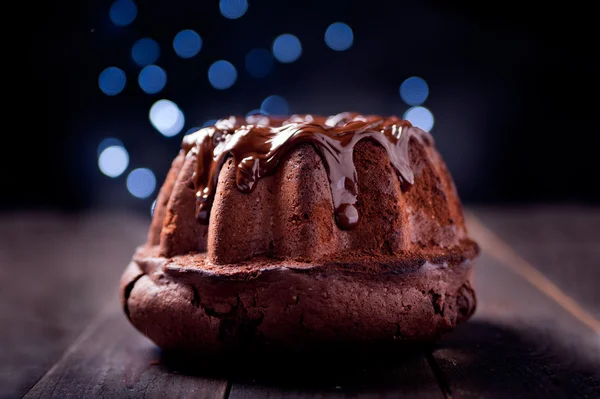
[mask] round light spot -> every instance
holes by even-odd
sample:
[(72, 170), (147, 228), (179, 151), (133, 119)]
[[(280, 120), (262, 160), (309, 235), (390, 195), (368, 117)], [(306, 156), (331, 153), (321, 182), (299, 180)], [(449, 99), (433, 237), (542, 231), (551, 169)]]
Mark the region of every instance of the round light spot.
[(117, 145), (112, 145), (102, 150), (98, 159), (98, 165), (101, 172), (107, 176), (114, 178), (119, 176), (127, 169), (129, 162), (129, 157), (128, 153), (124, 147)]
[(407, 104), (412, 105), (420, 105), (424, 103), (427, 98), (429, 93), (429, 89), (427, 84), (424, 79), (414, 76), (407, 79), (401, 84), (400, 89), (400, 96)]
[(115, 25), (120, 26), (125, 26), (131, 24), (135, 19), (137, 15), (137, 7), (135, 3), (131, 0), (117, 0), (113, 2), (110, 8), (109, 13), (110, 18)]
[(343, 51), (348, 49), (352, 46), (354, 38), (352, 29), (346, 24), (341, 22), (337, 22), (330, 25), (327, 29), (324, 36), (326, 45), (334, 50), (339, 51)]
[(117, 146), (124, 147), (122, 141), (116, 138), (109, 137), (102, 140), (98, 146), (97, 153), (99, 157), (103, 150), (111, 146)]
[(262, 109), (255, 109), (250, 111), (246, 114), (246, 118), (247, 117), (254, 115), (260, 115), (262, 111), (260, 110)]
[(154, 94), (159, 92), (165, 87), (167, 80), (167, 76), (165, 71), (161, 68), (155, 65), (148, 65), (141, 70), (138, 77), (138, 82), (140, 86), (143, 91), (149, 94)]
[(269, 115), (285, 115), (289, 114), (289, 107), (287, 101), (283, 97), (276, 95), (271, 95), (264, 100), (261, 105), (261, 109), (260, 110), (262, 114)]
[(300, 42), (298, 38), (291, 34), (282, 34), (275, 39), (272, 46), (273, 56), (279, 61), (284, 63), (288, 63), (296, 61), (301, 55), (302, 51), (302, 47)]
[(220, 0), (219, 5), (220, 11), (223, 16), (229, 19), (235, 19), (239, 18), (245, 14), (248, 8), (248, 4), (247, 0)]
[(420, 106), (415, 106), (407, 110), (404, 115), (403, 118), (411, 122), (415, 126), (420, 128), (426, 131), (430, 131), (434, 125), (434, 119), (433, 115), (427, 108)]
[(183, 113), (176, 104), (169, 100), (163, 99), (154, 103), (150, 109), (149, 116), (151, 124), (163, 135), (167, 137), (171, 137), (177, 135), (183, 128), (185, 121)]
[(202, 40), (200, 36), (194, 31), (189, 29), (180, 31), (175, 37), (173, 41), (173, 47), (177, 55), (183, 58), (189, 58), (193, 57), (198, 54), (201, 49), (202, 45)]
[(212, 64), (209, 69), (208, 74), (209, 81), (212, 86), (217, 89), (221, 90), (229, 88), (234, 84), (237, 78), (237, 73), (236, 69), (230, 62), (223, 60), (219, 60)]
[(148, 197), (154, 192), (156, 185), (156, 179), (154, 173), (150, 169), (144, 168), (137, 168), (130, 172), (127, 178), (127, 182), (126, 183), (128, 191), (135, 197), (143, 199)]
[(142, 38), (135, 42), (132, 48), (131, 54), (133, 59), (138, 66), (144, 66), (155, 63), (159, 57), (160, 53), (160, 48), (158, 44), (155, 40), (148, 38)]
[(185, 135), (188, 135), (194, 133), (200, 129), (199, 127), (193, 127), (189, 129), (185, 132), (184, 136)]
[(246, 68), (250, 75), (257, 78), (261, 78), (266, 76), (270, 73), (273, 68), (274, 63), (273, 56), (267, 49), (258, 48), (252, 50), (247, 54), (245, 62)]
[(218, 120), (216, 119), (212, 119), (207, 121), (202, 125), (203, 129), (205, 127), (214, 126), (217, 122)]
[(103, 92), (107, 95), (112, 96), (119, 94), (124, 88), (126, 83), (126, 77), (124, 71), (116, 67), (108, 67), (100, 73), (98, 83), (101, 90)]

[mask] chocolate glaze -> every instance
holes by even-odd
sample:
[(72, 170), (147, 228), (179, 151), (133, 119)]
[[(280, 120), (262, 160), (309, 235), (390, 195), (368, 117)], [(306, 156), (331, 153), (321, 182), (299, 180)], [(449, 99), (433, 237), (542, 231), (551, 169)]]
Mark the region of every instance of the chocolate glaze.
[(421, 140), (432, 140), (427, 133), (394, 116), (387, 118), (375, 115), (364, 116), (356, 113), (343, 113), (326, 118), (312, 115), (294, 115), (288, 118), (280, 118), (262, 115), (253, 115), (246, 118), (232, 116), (218, 121), (212, 126), (203, 128), (185, 137), (181, 146), (188, 156), (197, 156), (196, 170), (193, 177), (197, 200), (196, 215), (201, 223), (207, 224), (220, 170), (230, 155), (236, 167), (236, 185), (241, 192), (251, 192), (260, 178), (273, 174), (280, 160), (295, 146), (305, 143), (311, 143), (323, 160), (329, 179), (337, 226), (343, 229), (352, 229), (358, 224), (359, 216), (356, 205), (358, 194), (357, 175), (353, 160), (354, 147), (360, 140), (369, 139), (376, 141), (386, 150), (390, 161), (402, 183), (413, 184), (414, 176), (409, 163), (408, 147), (411, 136)]

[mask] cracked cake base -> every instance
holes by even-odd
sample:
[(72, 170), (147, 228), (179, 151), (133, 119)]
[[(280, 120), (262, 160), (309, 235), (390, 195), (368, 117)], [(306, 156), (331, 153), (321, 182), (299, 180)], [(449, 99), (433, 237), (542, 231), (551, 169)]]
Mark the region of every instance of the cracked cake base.
[(229, 266), (210, 265), (203, 253), (166, 258), (155, 256), (151, 247), (141, 247), (121, 278), (121, 299), (125, 312), (134, 326), (163, 349), (175, 351), (213, 353), (262, 348), (301, 350), (321, 347), (358, 347), (380, 346), (389, 347), (431, 342), (454, 328), (456, 324), (469, 318), (475, 309), (476, 301), (471, 281), (473, 259), (479, 250), (473, 242), (463, 246), (460, 253), (450, 253), (425, 259), (397, 258), (355, 261), (350, 259), (333, 263), (307, 263), (266, 259)]

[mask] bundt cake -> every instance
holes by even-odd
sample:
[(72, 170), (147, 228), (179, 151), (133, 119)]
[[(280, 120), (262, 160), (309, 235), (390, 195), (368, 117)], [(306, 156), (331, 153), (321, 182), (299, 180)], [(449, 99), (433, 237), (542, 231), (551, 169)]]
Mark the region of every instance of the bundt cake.
[(470, 317), (475, 308), (475, 297), (470, 280), (473, 262), (480, 249), (467, 235), (461, 205), (452, 179), (429, 134), (398, 118), (344, 113), (329, 117), (295, 115), (284, 119), (261, 115), (226, 118), (185, 137), (157, 198), (147, 242), (138, 248), (121, 281), (121, 298), (125, 313), (133, 325), (163, 349), (179, 351), (220, 352), (257, 348), (293, 349), (348, 344), (355, 348), (383, 345), (392, 347), (403, 343), (430, 342)]

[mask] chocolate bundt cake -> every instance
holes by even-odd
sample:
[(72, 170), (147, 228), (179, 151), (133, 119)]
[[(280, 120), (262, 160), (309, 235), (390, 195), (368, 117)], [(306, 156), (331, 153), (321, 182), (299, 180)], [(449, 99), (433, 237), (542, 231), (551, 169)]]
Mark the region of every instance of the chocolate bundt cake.
[(214, 352), (268, 347), (290, 349), (349, 344), (356, 348), (381, 345), (397, 346), (402, 343), (430, 342), (470, 317), (475, 308), (475, 297), (470, 280), (473, 262), (479, 248), (467, 235), (461, 205), (452, 179), (429, 134), (396, 117), (364, 116), (349, 112), (329, 117), (298, 115), (284, 118), (256, 115), (247, 118), (231, 117), (186, 136), (158, 195), (147, 242), (139, 247), (121, 279), (122, 306), (131, 323), (160, 347), (171, 350)]

